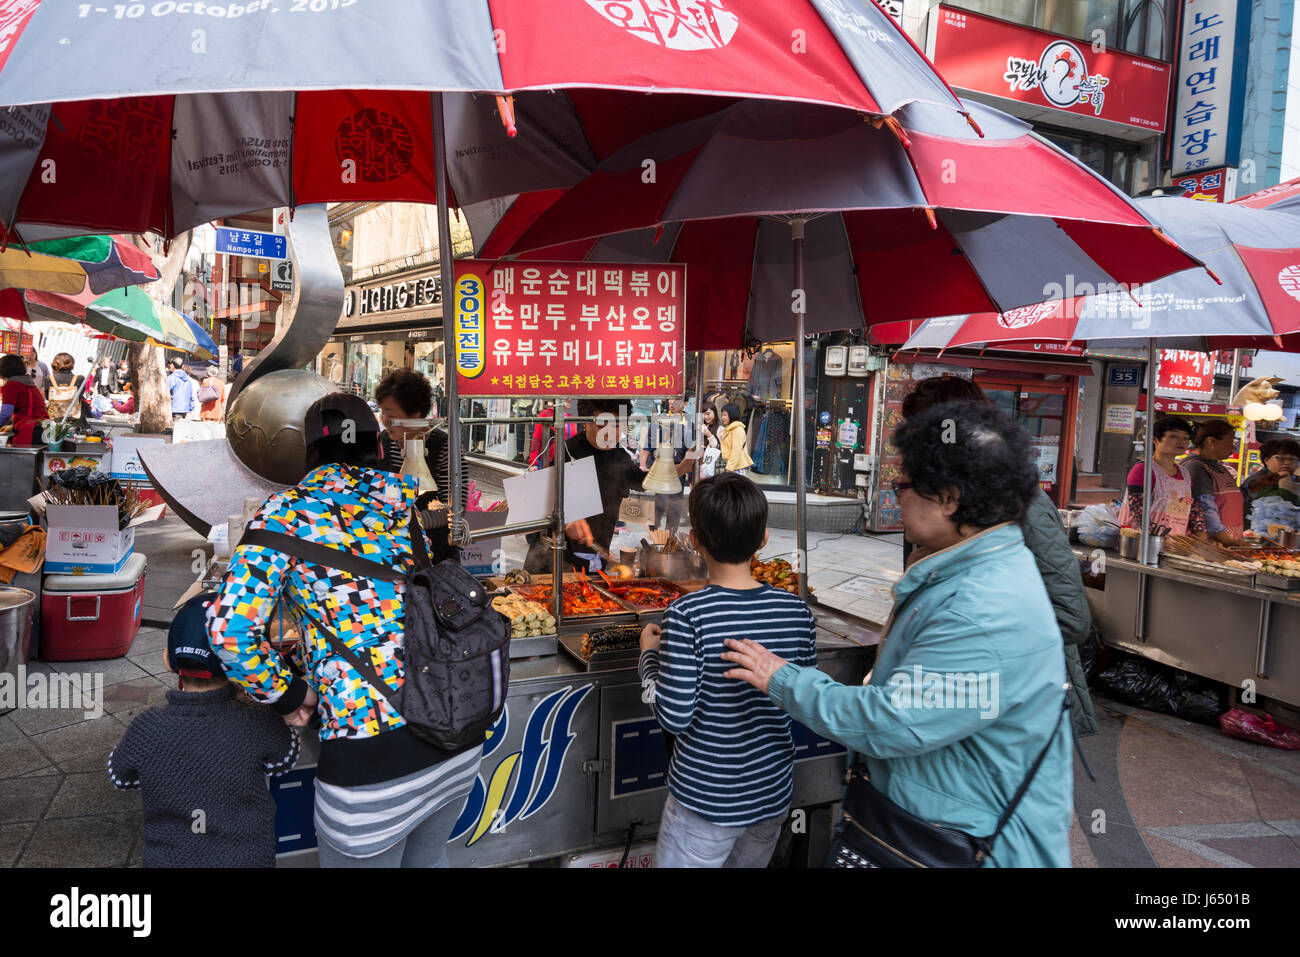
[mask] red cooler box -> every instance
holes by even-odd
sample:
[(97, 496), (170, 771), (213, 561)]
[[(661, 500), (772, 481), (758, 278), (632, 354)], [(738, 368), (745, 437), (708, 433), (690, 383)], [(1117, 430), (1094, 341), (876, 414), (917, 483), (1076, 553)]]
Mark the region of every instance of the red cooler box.
[(145, 556), (134, 552), (117, 574), (81, 575), (50, 575), (45, 577), (41, 602), (41, 659), (49, 661), (99, 660), (121, 657), (127, 653), (141, 624), (143, 590), (147, 565)]

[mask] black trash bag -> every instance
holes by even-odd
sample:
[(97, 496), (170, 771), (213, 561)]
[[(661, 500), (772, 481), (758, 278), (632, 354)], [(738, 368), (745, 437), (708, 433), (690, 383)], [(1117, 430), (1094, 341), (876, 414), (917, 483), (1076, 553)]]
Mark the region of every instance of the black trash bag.
[(1124, 703), (1164, 713), (1172, 713), (1172, 702), (1177, 692), (1170, 669), (1134, 656), (1127, 656), (1116, 661), (1097, 675), (1094, 684), (1108, 695)]
[(92, 487), (91, 480), (95, 470), (85, 466), (79, 466), (52, 473), (49, 479), (50, 484), (73, 490), (89, 491)]
[(1174, 671), (1173, 680), (1176, 691), (1171, 702), (1171, 713), (1186, 720), (1196, 721), (1218, 727), (1219, 717), (1229, 709), (1229, 697), (1226, 685), (1182, 671)]

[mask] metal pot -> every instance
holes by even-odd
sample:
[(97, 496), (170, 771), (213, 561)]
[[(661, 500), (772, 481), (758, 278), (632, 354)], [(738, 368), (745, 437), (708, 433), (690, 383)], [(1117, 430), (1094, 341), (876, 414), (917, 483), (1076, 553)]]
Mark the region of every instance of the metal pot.
[(666, 578), (670, 580), (678, 580), (687, 578), (687, 568), (686, 553), (680, 551), (667, 553), (662, 550), (662, 546), (652, 545), (642, 547), (640, 555), (641, 561), (641, 574), (646, 577)]
[[(35, 594), (29, 590), (7, 586), (0, 586), (0, 674), (8, 675), (11, 685), (18, 694), (23, 694), (25, 690), (18, 680), (18, 668), (26, 662), (30, 646), (32, 619), (35, 603)], [(0, 709), (1, 715), (14, 708)]]

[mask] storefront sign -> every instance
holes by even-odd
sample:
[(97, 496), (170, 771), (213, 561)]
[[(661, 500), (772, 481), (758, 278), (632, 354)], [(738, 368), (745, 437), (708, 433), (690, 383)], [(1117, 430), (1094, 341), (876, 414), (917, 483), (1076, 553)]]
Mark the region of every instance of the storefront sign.
[(1142, 367), (1125, 365), (1111, 365), (1108, 371), (1108, 386), (1115, 387), (1140, 387), (1142, 378)]
[(1137, 405), (1108, 405), (1105, 409), (1104, 425), (1103, 429), (1104, 433), (1130, 435), (1134, 432)]
[(1171, 77), (1169, 64), (1117, 51), (1097, 52), (1090, 44), (992, 18), (941, 6), (932, 15), (928, 46), (933, 62), (952, 86), (1153, 131), (1163, 131)]
[(278, 234), (221, 227), (216, 227), (215, 251), (228, 254), (270, 259), (287, 259), (287, 237)]
[(1227, 406), (1223, 403), (1200, 402), (1156, 396), (1154, 400), (1155, 411), (1171, 414), (1183, 414), (1223, 416), (1227, 415)]
[(681, 395), (684, 387), (683, 321), (685, 298), (685, 267), (680, 265), (637, 266), (616, 264), (542, 262), (514, 263), (461, 260), (456, 263), (455, 323), (458, 387), (462, 396), (611, 397)]
[(1167, 350), (1161, 350), (1157, 371), (1156, 391), (1163, 394), (1173, 394), (1182, 397), (1207, 399), (1212, 396), (1214, 387), (1213, 366), (1210, 354), (1185, 350)]
[(441, 302), (441, 282), (436, 276), (429, 275), (367, 288), (350, 288), (345, 296), (343, 316), (348, 318), (354, 315), (366, 316), (374, 314), (435, 305)]
[(1174, 185), (1184, 190), (1187, 197), (1210, 202), (1228, 202), (1235, 198), (1236, 168), (1220, 168), (1212, 170), (1187, 174), (1178, 178)]
[(832, 441), (832, 430), (828, 427), (818, 427), (816, 435), (816, 447), (819, 449), (829, 449)]
[(1183, 173), (1237, 165), (1243, 95), (1234, 96), (1234, 90), (1244, 94), (1244, 68), (1246, 64), (1250, 14), (1250, 0), (1196, 0), (1184, 8), (1179, 51), (1179, 63), (1171, 144), (1171, 171), (1175, 177)]

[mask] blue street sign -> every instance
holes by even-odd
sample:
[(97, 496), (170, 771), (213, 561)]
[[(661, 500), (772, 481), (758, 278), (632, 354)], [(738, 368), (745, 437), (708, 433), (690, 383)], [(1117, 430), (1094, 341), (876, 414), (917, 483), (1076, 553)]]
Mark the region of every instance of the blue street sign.
[(1137, 387), (1141, 385), (1141, 366), (1113, 365), (1109, 369), (1108, 386)]
[(216, 252), (268, 259), (287, 259), (287, 238), (279, 234), (219, 227), (216, 230)]

